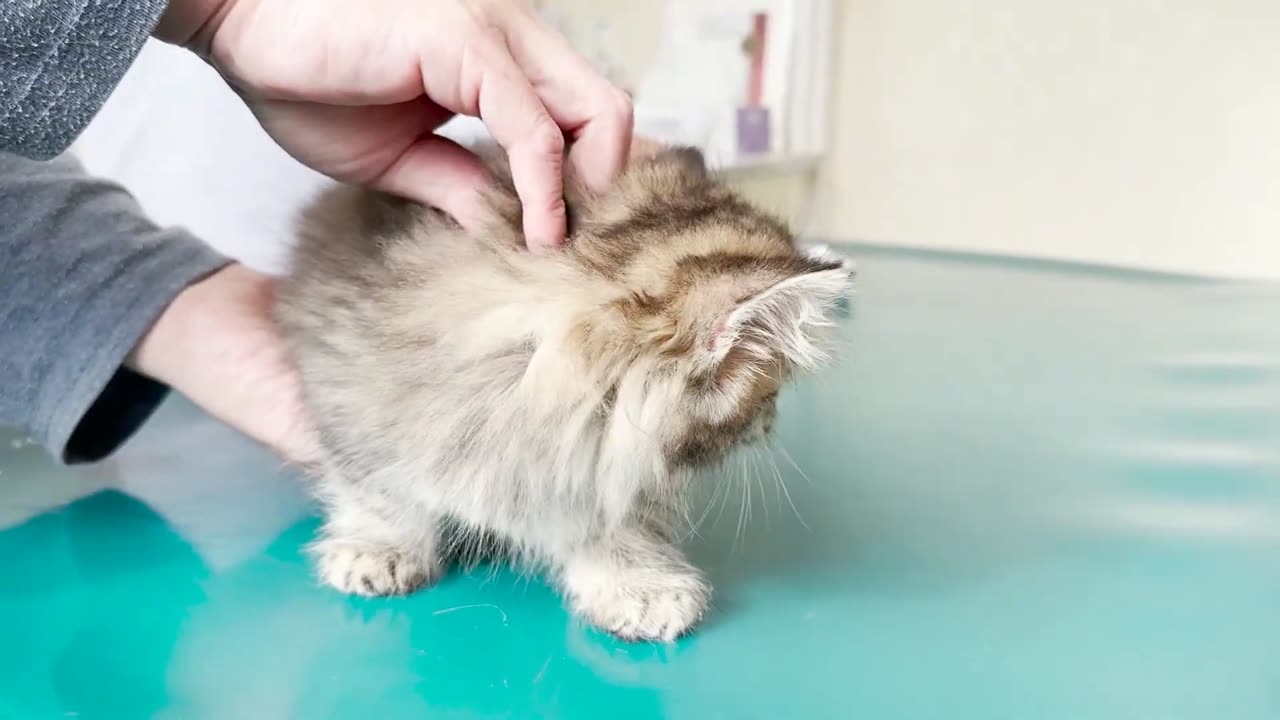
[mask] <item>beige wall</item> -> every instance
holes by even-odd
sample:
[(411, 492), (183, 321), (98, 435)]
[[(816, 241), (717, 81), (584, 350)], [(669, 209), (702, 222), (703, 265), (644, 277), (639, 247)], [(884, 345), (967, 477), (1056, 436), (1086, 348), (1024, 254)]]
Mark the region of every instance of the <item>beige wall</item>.
[(1275, 0), (1018, 0), (843, 0), (832, 155), (820, 176), (828, 196), (820, 227), (831, 233), (873, 242), (1051, 257), (1225, 275), (1280, 277), (1280, 3)]
[(537, 8), (554, 12), (562, 24), (561, 28), (575, 43), (578, 49), (592, 59), (601, 51), (606, 52), (618, 67), (621, 76), (618, 80), (633, 89), (656, 52), (665, 2), (661, 0), (535, 0), (532, 4)]
[[(1056, 258), (1218, 275), (1280, 278), (1280, 0), (839, 0), (831, 151), (819, 175), (819, 231), (829, 236), (870, 242)], [(599, 18), (608, 18), (607, 44), (634, 80), (652, 55), (663, 3), (629, 0), (543, 0), (585, 31)], [(775, 181), (758, 173), (751, 181), (752, 192), (795, 216), (795, 176)]]

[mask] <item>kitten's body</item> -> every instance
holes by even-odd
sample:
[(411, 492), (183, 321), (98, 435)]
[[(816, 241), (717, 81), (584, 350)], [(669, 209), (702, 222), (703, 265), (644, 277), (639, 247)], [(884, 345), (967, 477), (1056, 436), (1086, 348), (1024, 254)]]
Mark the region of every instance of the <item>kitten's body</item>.
[(487, 232), (469, 235), (434, 211), (363, 191), (343, 189), (322, 199), (307, 215), (291, 272), (282, 285), (278, 317), (302, 373), (307, 404), (317, 419), (328, 460), (318, 473), (318, 490), (329, 512), (323, 538), (316, 546), (322, 579), (344, 591), (371, 595), (410, 592), (438, 575), (451, 538), (442, 529), (488, 535), (556, 574), (576, 610), (600, 626), (623, 636), (670, 639), (690, 628), (706, 607), (711, 589), (672, 543), (690, 475), (740, 444), (761, 438), (771, 426), (777, 389), (792, 367), (810, 367), (820, 354), (815, 333), (825, 322), (824, 312), (847, 288), (848, 274), (840, 262), (807, 259), (783, 228), (707, 177), (697, 153), (675, 150), (636, 165), (606, 197), (591, 197), (568, 188), (572, 241), (563, 251), (535, 255), (524, 248), (517, 200), (505, 174), (489, 204), (493, 214)]

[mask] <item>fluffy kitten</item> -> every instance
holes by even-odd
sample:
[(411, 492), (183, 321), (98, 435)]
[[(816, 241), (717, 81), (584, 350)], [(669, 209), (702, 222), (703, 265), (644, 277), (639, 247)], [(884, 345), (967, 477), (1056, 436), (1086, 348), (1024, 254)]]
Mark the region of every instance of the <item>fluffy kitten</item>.
[(299, 244), (279, 296), (278, 318), (302, 374), (306, 402), (316, 418), (329, 460), (315, 474), (327, 517), (315, 550), (321, 579), (342, 591), (364, 595), (406, 594), (438, 578), (450, 547), (465, 537), (495, 538), (524, 559), (552, 571), (576, 613), (622, 638), (671, 640), (693, 627), (707, 608), (712, 589), (673, 543), (693, 472), (714, 464), (736, 447), (760, 440), (773, 428), (778, 390), (794, 369), (809, 370), (824, 358), (822, 339), (829, 311), (846, 295), (851, 277), (842, 260), (798, 251), (788, 230), (708, 175), (701, 156), (694, 150), (670, 150), (634, 163), (608, 194), (595, 197), (566, 180), (571, 242), (562, 251), (536, 255), (524, 249), (518, 201), (506, 169), (497, 166), (498, 188), (488, 199), (489, 228), (469, 235), (439, 213), (378, 194), (345, 188), (325, 196), (305, 214)]

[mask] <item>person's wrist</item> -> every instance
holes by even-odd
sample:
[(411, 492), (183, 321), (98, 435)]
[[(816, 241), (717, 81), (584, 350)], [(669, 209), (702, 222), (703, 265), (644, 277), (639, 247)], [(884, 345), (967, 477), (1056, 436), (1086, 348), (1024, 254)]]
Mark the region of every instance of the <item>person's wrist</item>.
[(239, 264), (231, 264), (183, 290), (170, 304), (129, 356), (125, 365), (174, 389), (214, 416), (269, 447), (291, 462), (307, 463), (318, 459), (319, 447), (303, 404), (297, 375), (271, 316), (276, 282), (271, 278)]
[(182, 46), (203, 56), (208, 54), (212, 39), (221, 23), (239, 0), (171, 0), (152, 33), (155, 38), (171, 44)]
[(182, 390), (184, 371), (192, 366), (190, 355), (198, 338), (191, 337), (191, 331), (201, 326), (202, 319), (224, 282), (224, 276), (237, 274), (237, 265), (229, 265), (187, 287), (177, 295), (138, 343), (126, 361), (127, 367), (167, 385)]

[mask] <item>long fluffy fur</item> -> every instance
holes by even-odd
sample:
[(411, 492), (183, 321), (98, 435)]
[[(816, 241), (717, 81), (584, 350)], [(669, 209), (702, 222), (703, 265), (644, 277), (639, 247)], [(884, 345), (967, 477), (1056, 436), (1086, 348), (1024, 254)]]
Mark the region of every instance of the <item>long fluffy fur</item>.
[(524, 248), (518, 201), (504, 166), (493, 166), (498, 188), (487, 200), (490, 221), (483, 232), (468, 234), (437, 212), (379, 194), (345, 188), (323, 197), (305, 215), (292, 267), (279, 295), (278, 319), (302, 374), (306, 401), (319, 425), (327, 460), (315, 473), (328, 520), (316, 549), (322, 579), (343, 590), (371, 595), (409, 592), (438, 575), (450, 546), (464, 536), (495, 538), (522, 558), (554, 571), (578, 613), (621, 636), (672, 639), (698, 621), (711, 590), (673, 545), (675, 523), (694, 469), (713, 464), (738, 445), (760, 440), (772, 427), (777, 389), (793, 370), (813, 370), (824, 358), (829, 311), (849, 289), (850, 272), (839, 258), (809, 256), (799, 251), (785, 228), (710, 177), (696, 151), (673, 150), (634, 165), (607, 195), (594, 196), (567, 179), (571, 243), (559, 253), (533, 254)]

